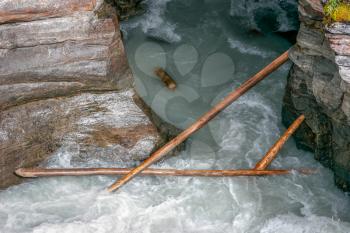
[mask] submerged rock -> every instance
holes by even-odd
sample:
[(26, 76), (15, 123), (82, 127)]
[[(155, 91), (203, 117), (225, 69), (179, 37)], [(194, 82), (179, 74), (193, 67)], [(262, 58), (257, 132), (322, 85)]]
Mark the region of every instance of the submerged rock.
[(350, 191), (350, 100), (349, 96), (350, 90), (350, 24), (336, 22), (328, 25), (324, 25), (323, 20), (324, 13), (320, 1), (308, 0), (301, 0), (299, 3), (299, 12), (301, 24), (297, 39), (297, 43), (291, 51), (290, 58), (294, 64), (290, 72), (284, 100), (283, 113), (284, 124), (289, 125), (296, 116), (300, 114), (305, 114), (306, 118), (306, 124), (298, 132), (296, 136), (300, 146), (311, 150), (315, 152), (315, 158), (334, 171), (336, 184), (341, 188)]
[(177, 129), (162, 123), (147, 106), (140, 104), (132, 88), (132, 76), (125, 54), (115, 10), (101, 0), (70, 0), (54, 1), (50, 0), (40, 1), (35, 0), (23, 1), (3, 0), (0, 4), (0, 145), (0, 189), (21, 181), (13, 173), (16, 168), (21, 167), (36, 166), (46, 160), (69, 156), (69, 161), (63, 166), (84, 166), (84, 161), (96, 159), (112, 165), (119, 161), (129, 165), (145, 159), (155, 148), (177, 133)]

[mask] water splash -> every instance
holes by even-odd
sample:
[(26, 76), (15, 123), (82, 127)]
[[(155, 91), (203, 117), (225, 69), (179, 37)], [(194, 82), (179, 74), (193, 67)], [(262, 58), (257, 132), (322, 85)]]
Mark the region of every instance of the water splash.
[(176, 28), (176, 24), (171, 22), (164, 19), (164, 15), (166, 6), (171, 0), (147, 0), (143, 2), (147, 11), (137, 20), (130, 20), (122, 24), (121, 25), (121, 29), (124, 33), (125, 36), (127, 36), (129, 31), (134, 29), (140, 27), (145, 34), (151, 37), (166, 41), (172, 43), (181, 41), (181, 36), (175, 32)]

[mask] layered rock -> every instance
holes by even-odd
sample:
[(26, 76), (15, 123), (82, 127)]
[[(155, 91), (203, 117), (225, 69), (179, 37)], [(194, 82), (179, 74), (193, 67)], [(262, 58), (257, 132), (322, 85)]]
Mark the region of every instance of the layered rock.
[(283, 120), (286, 125), (290, 124), (295, 117), (300, 114), (305, 114), (306, 118), (306, 123), (297, 134), (298, 144), (304, 148), (314, 151), (316, 159), (326, 166), (331, 168), (335, 174), (335, 180), (338, 186), (345, 190), (350, 190), (350, 69), (350, 24), (336, 22), (325, 25), (323, 20), (324, 16), (322, 4), (317, 0), (299, 0), (299, 12), (301, 24), (297, 39), (297, 43), (291, 51), (290, 58), (294, 64), (290, 72), (284, 100), (283, 115)]
[(0, 189), (20, 180), (12, 173), (17, 167), (34, 166), (46, 160), (49, 156), (65, 153), (71, 156), (71, 161), (79, 162), (83, 167), (84, 161), (96, 158), (101, 161), (111, 162), (122, 161), (131, 163), (145, 159), (152, 150), (177, 130), (162, 132), (154, 125), (159, 123), (159, 119), (154, 118), (150, 121), (148, 108), (137, 101), (132, 86), (132, 78), (123, 47), (116, 13), (112, 7), (100, 0), (46, 0), (42, 1), (34, 0), (21, 1), (17, 0), (2, 0), (0, 4), (0, 154)]
[[(1, 3), (0, 8), (2, 25), (0, 27), (0, 85), (3, 85), (2, 89), (7, 89), (0, 101), (1, 109), (7, 108), (19, 103), (24, 103), (38, 98), (62, 96), (92, 90), (117, 90), (130, 86), (131, 80), (131, 73), (126, 60), (120, 35), (118, 21), (111, 8), (107, 18), (98, 18), (98, 12), (105, 9), (101, 1), (88, 0), (90, 1), (39, 1), (35, 0), (27, 1), (23, 4), (5, 0)], [(8, 99), (12, 94), (21, 93), (15, 89), (23, 90), (22, 83), (30, 84), (21, 99), (15, 98)], [(20, 22), (24, 18), (27, 22)]]

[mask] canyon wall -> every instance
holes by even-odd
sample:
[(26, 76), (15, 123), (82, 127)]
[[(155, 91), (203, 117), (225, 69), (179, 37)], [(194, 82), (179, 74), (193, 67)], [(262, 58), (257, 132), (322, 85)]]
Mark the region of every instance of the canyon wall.
[(350, 24), (336, 22), (332, 23), (324, 21), (323, 8), (319, 0), (299, 0), (299, 14), (301, 23), (296, 45), (291, 49), (290, 58), (294, 64), (290, 71), (284, 99), (283, 118), (285, 125), (289, 125), (298, 115), (305, 114), (306, 122), (296, 134), (298, 145), (302, 148), (313, 151), (317, 160), (334, 171), (336, 184), (344, 190), (350, 191)]
[[(37, 166), (51, 156), (63, 158), (67, 156), (76, 164), (84, 165), (84, 161), (97, 157), (108, 164), (118, 161), (123, 161), (132, 165), (137, 161), (145, 159), (151, 151), (165, 141), (176, 129), (170, 131), (164, 130), (164, 125), (142, 102), (135, 94), (132, 88), (133, 79), (126, 58), (119, 28), (118, 19), (115, 9), (101, 0), (25, 0), (1, 0), (0, 5), (0, 157), (0, 189), (21, 181), (13, 173), (17, 167)], [(70, 162), (64, 166), (74, 166)], [(162, 126), (162, 130), (155, 126)]]

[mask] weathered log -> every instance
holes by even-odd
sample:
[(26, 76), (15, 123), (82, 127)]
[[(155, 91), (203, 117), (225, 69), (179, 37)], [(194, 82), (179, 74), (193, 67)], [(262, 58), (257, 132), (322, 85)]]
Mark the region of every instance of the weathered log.
[(279, 67), (287, 61), (289, 52), (288, 50), (281, 55), (260, 71), (237, 88), (206, 113), (195, 122), (176, 137), (170, 141), (162, 147), (156, 151), (147, 159), (137, 167), (132, 170), (126, 175), (112, 184), (107, 190), (111, 192), (117, 189), (130, 180), (135, 176), (161, 158), (178, 145), (184, 141), (190, 136), (204, 126), (208, 122), (212, 119), (224, 109), (254, 86)]
[(299, 127), (302, 123), (304, 121), (305, 117), (303, 114), (296, 119), (284, 133), (279, 139), (269, 150), (265, 155), (256, 165), (254, 169), (257, 170), (263, 170), (267, 168), (276, 157), (278, 153), (289, 138)]
[[(315, 173), (315, 170), (308, 169), (292, 170), (254, 170), (250, 169), (236, 170), (187, 170), (165, 169), (153, 169), (149, 168), (142, 171), (140, 174), (145, 176), (149, 175), (160, 176), (193, 176), (216, 177), (243, 176), (261, 176), (282, 175), (286, 175), (291, 173), (294, 171), (303, 174), (311, 174)], [(15, 173), (19, 176), (29, 178), (41, 177), (60, 176), (80, 176), (103, 175), (124, 175), (129, 173), (133, 169), (129, 168), (79, 168), (59, 169), (37, 168), (21, 168), (17, 169)]]
[(154, 71), (155, 75), (159, 77), (163, 82), (166, 86), (168, 88), (171, 90), (175, 90), (177, 86), (176, 83), (167, 72), (163, 69), (158, 67)]

